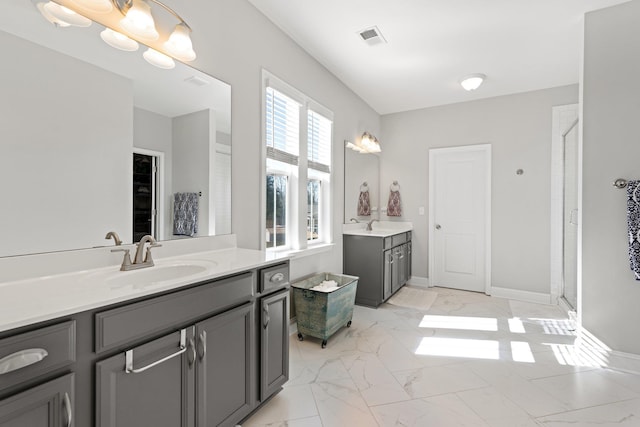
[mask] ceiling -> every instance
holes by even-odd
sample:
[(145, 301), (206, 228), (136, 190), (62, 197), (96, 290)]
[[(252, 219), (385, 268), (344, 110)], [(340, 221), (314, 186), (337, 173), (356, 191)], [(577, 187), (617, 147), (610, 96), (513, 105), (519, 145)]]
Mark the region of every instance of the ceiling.
[[(271, 0), (248, 0), (258, 9), (380, 114), (385, 114), (577, 83), (579, 71), (582, 23), (585, 12), (623, 3), (628, 0), (299, 0), (293, 1)], [(464, 91), (459, 84), (460, 78), (473, 73), (483, 73), (488, 77), (480, 88), (472, 92)], [(371, 46), (364, 42), (358, 32), (376, 25), (388, 43)]]

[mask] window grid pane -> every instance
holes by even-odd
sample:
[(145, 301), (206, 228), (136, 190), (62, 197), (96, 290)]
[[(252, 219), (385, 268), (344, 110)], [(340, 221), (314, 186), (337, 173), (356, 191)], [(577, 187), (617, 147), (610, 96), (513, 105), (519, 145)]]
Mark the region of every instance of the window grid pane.
[(266, 248), (272, 248), (285, 246), (287, 241), (286, 228), (287, 185), (288, 179), (287, 175), (267, 174), (266, 179)]
[(307, 200), (308, 204), (307, 215), (307, 240), (310, 241), (319, 239), (320, 229), (320, 219), (319, 208), (321, 196), (321, 180), (308, 180), (307, 191)]
[(266, 89), (266, 145), (275, 149), (292, 155), (297, 157), (299, 153), (299, 104), (292, 99), (270, 87)]
[(308, 116), (308, 153), (309, 167), (326, 172), (330, 172), (331, 160), (332, 130), (332, 121), (321, 115), (309, 109)]

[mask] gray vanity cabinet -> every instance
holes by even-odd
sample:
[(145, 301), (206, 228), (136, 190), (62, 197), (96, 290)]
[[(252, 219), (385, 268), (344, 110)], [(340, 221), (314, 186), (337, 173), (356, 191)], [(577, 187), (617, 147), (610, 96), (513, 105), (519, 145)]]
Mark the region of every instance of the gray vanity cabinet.
[(264, 401), (281, 388), (284, 383), (288, 380), (289, 364), (288, 350), (289, 344), (289, 331), (288, 327), (289, 317), (289, 289), (286, 289), (261, 299), (260, 340), (261, 344), (260, 357), (260, 400)]
[(404, 285), (405, 285), (411, 276), (411, 232), (403, 232), (395, 235), (386, 237), (355, 235), (344, 235), (343, 242), (344, 274), (358, 276), (359, 278), (356, 294), (356, 304), (372, 307), (376, 307), (389, 298)]
[(29, 389), (0, 401), (0, 427), (74, 427), (74, 374), (68, 374), (64, 376)]
[[(120, 353), (96, 364), (96, 427), (134, 427), (143, 426), (166, 427), (185, 427), (193, 425), (189, 420), (189, 409), (193, 407), (193, 344), (193, 328), (188, 328), (185, 332), (185, 346), (181, 347), (180, 342), (181, 332), (175, 332), (129, 350), (126, 354)], [(127, 357), (133, 357), (132, 371), (127, 372)]]
[(197, 427), (219, 426), (234, 426), (254, 409), (255, 401), (253, 365), (254, 367), (254, 303), (249, 303), (230, 311), (203, 321), (196, 324), (196, 396), (197, 402), (196, 409)]

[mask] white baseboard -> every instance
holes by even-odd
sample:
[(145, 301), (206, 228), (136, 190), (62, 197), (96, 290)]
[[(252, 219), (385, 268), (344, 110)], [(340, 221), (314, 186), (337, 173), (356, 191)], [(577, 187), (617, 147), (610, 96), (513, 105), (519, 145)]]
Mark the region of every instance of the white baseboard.
[(430, 287), (430, 283), (429, 278), (425, 277), (411, 276), (411, 277), (407, 283), (410, 285), (418, 287), (426, 287), (424, 288)]
[(640, 374), (640, 355), (612, 350), (597, 337), (583, 327), (579, 328), (578, 338), (576, 342), (579, 351), (586, 356), (586, 360), (595, 360), (603, 367), (624, 372), (636, 374)]
[(542, 304), (551, 304), (551, 298), (550, 294), (541, 293), (504, 288), (492, 286), (491, 289), (491, 296), (522, 301), (535, 303)]
[(290, 335), (292, 335), (297, 334), (298, 330), (297, 329), (297, 321), (296, 317), (294, 317), (289, 320), (289, 331)]

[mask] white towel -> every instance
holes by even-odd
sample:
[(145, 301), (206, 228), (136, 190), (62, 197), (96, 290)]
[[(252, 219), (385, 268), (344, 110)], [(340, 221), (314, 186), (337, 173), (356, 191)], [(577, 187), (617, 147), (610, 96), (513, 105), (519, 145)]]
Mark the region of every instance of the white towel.
[(324, 292), (330, 292), (339, 289), (338, 283), (336, 281), (332, 280), (326, 280), (321, 283), (311, 288), (311, 290), (319, 291)]

